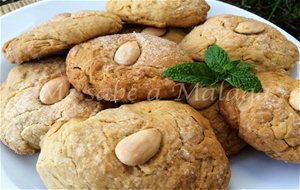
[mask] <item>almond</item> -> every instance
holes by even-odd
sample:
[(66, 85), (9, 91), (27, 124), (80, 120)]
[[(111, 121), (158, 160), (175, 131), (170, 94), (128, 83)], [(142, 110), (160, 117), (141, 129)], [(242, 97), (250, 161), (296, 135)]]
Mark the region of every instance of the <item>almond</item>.
[(167, 39), (174, 42), (179, 43), (180, 43), (182, 39), (186, 36), (187, 32), (183, 29), (175, 28), (170, 28), (167, 33), (162, 36), (162, 38)]
[(123, 65), (131, 65), (135, 63), (139, 57), (141, 53), (140, 47), (136, 41), (130, 41), (121, 45), (117, 50), (114, 57), (114, 61), (118, 64)]
[(235, 32), (243, 34), (257, 34), (263, 32), (265, 30), (265, 26), (262, 23), (254, 21), (247, 21), (239, 23), (237, 27), (235, 28)]
[(160, 145), (162, 137), (162, 136), (158, 129), (152, 128), (148, 129), (146, 129), (135, 133), (122, 139), (117, 145), (115, 149), (115, 153), (118, 159), (124, 164), (129, 166), (133, 166), (140, 165), (145, 163), (150, 159), (158, 152)]
[(290, 104), (295, 110), (300, 111), (300, 88), (295, 88), (295, 89), (291, 91), (289, 101)]
[(214, 103), (217, 99), (218, 97), (218, 93), (216, 89), (214, 88), (195, 88), (192, 93), (188, 98), (187, 102), (193, 107), (196, 109), (203, 109), (208, 107)]
[(166, 29), (164, 28), (147, 27), (146, 27), (147, 28), (143, 29), (141, 33), (150, 34), (148, 35), (158, 36), (158, 37), (162, 36), (166, 33)]
[(66, 97), (66, 96), (69, 92), (70, 86), (70, 84), (66, 76), (62, 76), (51, 80), (44, 84), (40, 91), (40, 96), (39, 96), (42, 103), (47, 104), (53, 104), (61, 100)]

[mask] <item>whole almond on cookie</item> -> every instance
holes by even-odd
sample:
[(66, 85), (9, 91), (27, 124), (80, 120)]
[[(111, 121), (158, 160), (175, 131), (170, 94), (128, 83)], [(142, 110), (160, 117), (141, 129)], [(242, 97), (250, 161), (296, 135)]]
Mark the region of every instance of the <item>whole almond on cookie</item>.
[(45, 85), (41, 88), (40, 95), (40, 99), (42, 103), (47, 104), (52, 104), (57, 102), (61, 100), (66, 97), (66, 96), (69, 92), (70, 86), (70, 84), (66, 76), (62, 76), (51, 80), (44, 84)]
[(116, 156), (117, 156), (120, 161), (126, 165), (133, 166), (143, 164), (146, 162), (156, 154), (159, 149), (162, 137), (161, 133), (156, 129), (152, 128), (150, 129), (146, 129), (135, 133), (121, 140), (117, 145), (115, 149)]
[(263, 32), (265, 30), (265, 26), (262, 24), (258, 22), (252, 21), (244, 21), (246, 22), (242, 22), (235, 28), (235, 32), (243, 34), (257, 34)]
[(151, 27), (147, 27), (140, 33), (143, 33), (155, 36), (159, 36), (159, 37), (164, 35), (167, 31), (166, 28), (159, 28)]
[(139, 57), (141, 53), (140, 47), (136, 41), (130, 41), (121, 45), (116, 52), (114, 57), (114, 61), (119, 64), (122, 65), (131, 65), (135, 63)]
[(289, 102), (290, 104), (295, 110), (300, 111), (300, 88), (296, 88), (293, 90), (292, 91), (290, 95)]
[(214, 88), (196, 88), (189, 97), (187, 101), (190, 105), (196, 109), (202, 109), (206, 108), (210, 106), (216, 101), (218, 97), (218, 93), (216, 89)]

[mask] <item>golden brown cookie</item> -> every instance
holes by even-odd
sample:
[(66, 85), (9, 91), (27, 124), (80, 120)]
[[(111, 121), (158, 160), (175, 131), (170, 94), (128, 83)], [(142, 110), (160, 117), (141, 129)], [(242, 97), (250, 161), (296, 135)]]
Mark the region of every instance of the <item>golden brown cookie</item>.
[(222, 146), (227, 156), (229, 156), (237, 153), (246, 146), (246, 144), (238, 135), (238, 131), (234, 129), (230, 128), (230, 127), (225, 120), (221, 114), (219, 108), (219, 101), (218, 101), (211, 106), (207, 108), (198, 111), (207, 119), (208, 119), (218, 140)]
[(300, 96), (295, 96), (295, 91), (299, 90), (300, 86), (300, 81), (292, 78), (286, 75), (272, 72), (267, 72), (263, 73), (259, 73), (258, 76), (262, 83), (263, 88), (263, 92), (259, 93), (253, 93), (247, 92), (237, 89), (232, 89), (225, 92), (220, 102), (220, 109), (222, 114), (231, 125), (231, 126), (239, 131), (239, 136), (256, 149), (262, 151), (272, 158), (289, 162), (300, 163), (300, 108), (297, 108), (292, 102), (297, 100), (299, 101)]
[(299, 52), (298, 48), (276, 29), (264, 23), (251, 19), (233, 15), (219, 15), (209, 19), (202, 25), (195, 28), (181, 41), (180, 46), (195, 60), (204, 61), (204, 54), (207, 48), (211, 45), (216, 44), (226, 50), (232, 60), (240, 60), (254, 65), (253, 71), (257, 72), (272, 71), (287, 73), (290, 73), (294, 67), (295, 63), (299, 58)]
[(224, 83), (219, 83), (214, 87), (203, 87), (199, 85), (188, 85), (186, 89), (187, 93), (184, 95), (187, 103), (195, 109), (199, 111), (206, 119), (208, 119), (218, 140), (221, 144), (227, 156), (229, 156), (237, 153), (247, 145), (238, 135), (238, 131), (229, 127), (229, 126), (223, 117), (220, 112), (219, 105), (219, 96), (223, 93), (224, 89), (229, 88), (228, 84)]
[(108, 12), (111, 12), (121, 17), (122, 20), (133, 24), (140, 24), (144, 25), (157, 27), (161, 28), (170, 27), (188, 27), (200, 24), (206, 19), (207, 13), (209, 9), (209, 5), (203, 0), (174, 0), (170, 1), (154, 0), (153, 1), (137, 0), (133, 1), (129, 0), (109, 0), (107, 3), (106, 8)]
[(111, 101), (134, 102), (147, 99), (156, 98), (171, 98), (177, 96), (179, 91), (179, 86), (173, 81), (163, 76), (162, 73), (166, 68), (178, 63), (192, 61), (184, 51), (180, 49), (176, 43), (154, 36), (143, 34), (133, 33), (131, 34), (123, 34), (100, 37), (74, 47), (69, 53), (67, 59), (67, 74), (70, 81), (77, 90), (104, 100)]
[(113, 14), (99, 11), (83, 11), (70, 14), (72, 13), (63, 13), (54, 17), (48, 22), (31, 29), (19, 36), (5, 43), (2, 50), (6, 58), (12, 63), (20, 63), (52, 54), (71, 47), (87, 40), (98, 36), (116, 33), (122, 28), (122, 24), (120, 18)]
[[(221, 145), (217, 140), (208, 122), (203, 116), (186, 104), (177, 103), (172, 101), (146, 101), (129, 105), (124, 105), (119, 108), (105, 110), (87, 119), (75, 119), (51, 129), (46, 135), (37, 164), (37, 170), (48, 189), (151, 189), (226, 189), (230, 176), (229, 164)], [(149, 149), (153, 150), (153, 145), (158, 143), (153, 156), (141, 164), (130, 166), (123, 164), (119, 159), (138, 160), (148, 153)], [(126, 151), (132, 151), (131, 146), (137, 147), (136, 151), (141, 151), (145, 154), (139, 154), (134, 158), (130, 155), (126, 155)]]
[(125, 24), (123, 28), (120, 32), (121, 34), (134, 33), (132, 32), (138, 33), (142, 33), (160, 37), (178, 43), (187, 35), (189, 30), (184, 28), (164, 28), (148, 27), (141, 25), (139, 25)]
[[(19, 154), (32, 154), (39, 150), (40, 137), (44, 135), (50, 128), (58, 123), (77, 117), (81, 118), (88, 117), (95, 114), (102, 109), (102, 105), (99, 103), (86, 98), (80, 93), (73, 88), (69, 89), (70, 86), (66, 79), (64, 58), (52, 58), (28, 63), (14, 67), (10, 72), (6, 81), (1, 87), (0, 92), (1, 97), (0, 101), (1, 105), (0, 120), (1, 125), (0, 130), (0, 140), (10, 148)], [(53, 87), (53, 81), (56, 82)]]

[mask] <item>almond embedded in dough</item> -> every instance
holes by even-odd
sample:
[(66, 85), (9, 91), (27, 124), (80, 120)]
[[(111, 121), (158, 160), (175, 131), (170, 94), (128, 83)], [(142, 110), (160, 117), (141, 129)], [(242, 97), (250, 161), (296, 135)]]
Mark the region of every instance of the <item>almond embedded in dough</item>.
[(131, 166), (135, 166), (138, 165), (143, 164), (146, 162), (156, 154), (159, 149), (162, 137), (161, 133), (157, 129), (153, 128), (149, 129), (146, 129), (135, 133), (121, 140), (117, 145), (115, 149), (115, 152), (117, 157), (123, 164)]
[(265, 30), (265, 26), (262, 24), (258, 22), (254, 21), (247, 21), (239, 23), (237, 27), (235, 28), (235, 32), (242, 34), (257, 34), (263, 32)]
[(295, 110), (300, 111), (300, 87), (298, 88), (294, 88), (296, 89), (292, 90), (290, 95), (289, 102), (290, 104)]
[(149, 27), (145, 27), (147, 28), (143, 29), (141, 33), (150, 34), (148, 35), (159, 36), (157, 37), (163, 36), (166, 32), (166, 28), (161, 28)]
[(66, 97), (69, 92), (70, 86), (70, 84), (66, 76), (62, 76), (51, 80), (44, 84), (45, 85), (41, 88), (40, 95), (40, 99), (42, 103), (47, 104), (53, 104), (61, 100)]
[(138, 59), (141, 53), (140, 47), (136, 41), (130, 41), (121, 45), (117, 50), (114, 57), (114, 61), (118, 64), (123, 65), (131, 65), (135, 63)]
[(214, 88), (197, 88), (199, 87), (195, 88), (189, 97), (187, 101), (189, 105), (190, 105), (196, 109), (202, 109), (206, 108), (210, 106), (216, 101), (218, 97), (218, 93), (216, 89)]

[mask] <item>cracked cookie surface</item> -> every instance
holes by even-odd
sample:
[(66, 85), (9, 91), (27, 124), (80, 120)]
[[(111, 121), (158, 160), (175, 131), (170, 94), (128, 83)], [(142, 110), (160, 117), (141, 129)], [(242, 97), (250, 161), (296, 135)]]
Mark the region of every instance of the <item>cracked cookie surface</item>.
[[(131, 34), (120, 34), (100, 37), (78, 45), (72, 48), (67, 57), (67, 75), (70, 81), (77, 90), (104, 100), (110, 101), (133, 102), (154, 98), (171, 98), (178, 95), (180, 86), (173, 81), (163, 76), (163, 70), (178, 63), (191, 61), (191, 59), (184, 51), (180, 49), (176, 43), (158, 37), (145, 34), (133, 33)], [(137, 43), (141, 53), (135, 62), (131, 65), (121, 65), (116, 62), (114, 58), (119, 47), (128, 42), (132, 42)], [(132, 52), (127, 53), (125, 56)]]
[(106, 8), (108, 12), (111, 12), (119, 16), (126, 22), (134, 24), (140, 24), (144, 25), (157, 27), (161, 28), (170, 27), (188, 27), (196, 25), (201, 23), (205, 20), (210, 7), (204, 0), (178, 0), (166, 1), (156, 0), (152, 1), (138, 0), (133, 1), (129, 0), (109, 0), (107, 3)]
[(266, 72), (264, 73), (260, 73), (256, 76), (261, 80), (263, 88), (263, 92), (259, 93), (251, 93), (236, 89), (232, 89), (225, 92), (220, 103), (220, 109), (222, 114), (231, 125), (231, 127), (239, 130), (239, 136), (256, 149), (262, 151), (272, 158), (289, 162), (300, 163), (300, 112), (294, 109), (289, 103), (289, 99), (291, 91), (300, 87), (300, 81), (292, 78), (283, 74), (271, 72)]
[[(221, 145), (216, 139), (208, 121), (200, 114), (188, 105), (171, 101), (147, 101), (139, 103), (124, 105), (119, 108), (105, 110), (87, 119), (75, 119), (51, 129), (46, 135), (37, 164), (37, 169), (47, 188), (92, 189), (226, 189), (230, 176), (229, 164)], [(135, 166), (126, 166), (117, 159), (114, 149), (119, 141), (132, 134), (147, 128), (156, 128), (162, 135), (161, 146), (156, 155), (144, 164)]]
[(299, 52), (298, 48), (276, 29), (264, 23), (251, 19), (243, 17), (231, 15), (218, 15), (209, 19), (203, 24), (195, 28), (183, 39), (179, 45), (194, 59), (200, 61), (204, 61), (204, 53), (210, 45), (216, 44), (223, 48), (229, 55), (232, 60), (240, 60), (254, 65), (253, 71), (258, 72), (273, 71), (277, 72), (290, 73), (299, 57)]
[(20, 63), (51, 54), (70, 48), (75, 45), (98, 36), (116, 33), (122, 28), (122, 23), (120, 18), (114, 14), (101, 12), (102, 11), (80, 11), (82, 12), (70, 13), (63, 13), (54, 17), (49, 21), (31, 29), (19, 36), (5, 43), (2, 50), (6, 58), (12, 63)]
[(85, 98), (84, 95), (72, 88), (69, 91), (68, 95), (58, 102), (51, 105), (46, 105), (41, 102), (39, 98), (39, 94), (41, 89), (46, 82), (61, 76), (65, 76), (65, 58), (52, 58), (28, 63), (14, 67), (10, 72), (6, 81), (1, 86), (0, 90), (1, 104), (0, 121), (1, 125), (0, 130), (0, 140), (6, 145), (17, 153), (20, 154), (32, 154), (39, 150), (40, 138), (53, 126), (60, 122), (66, 121), (75, 117), (88, 117), (95, 114), (102, 109), (102, 105), (99, 103)]
[(238, 135), (238, 131), (234, 129), (230, 128), (230, 127), (225, 120), (221, 114), (219, 108), (219, 101), (218, 101), (211, 106), (205, 109), (198, 111), (207, 119), (208, 119), (218, 140), (222, 146), (227, 156), (228, 156), (236, 154), (242, 149), (246, 146), (246, 144)]

